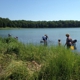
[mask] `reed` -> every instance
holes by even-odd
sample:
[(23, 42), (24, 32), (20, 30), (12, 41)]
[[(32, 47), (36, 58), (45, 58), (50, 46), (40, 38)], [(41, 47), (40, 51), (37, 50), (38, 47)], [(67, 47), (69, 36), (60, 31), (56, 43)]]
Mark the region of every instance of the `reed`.
[(74, 52), (71, 50), (64, 48), (66, 47), (60, 46), (46, 46), (40, 45), (28, 44), (24, 44), (15, 39), (11, 37), (12, 38), (0, 38), (0, 46), (1, 44), (0, 49), (0, 80), (80, 80), (80, 54), (76, 52)]

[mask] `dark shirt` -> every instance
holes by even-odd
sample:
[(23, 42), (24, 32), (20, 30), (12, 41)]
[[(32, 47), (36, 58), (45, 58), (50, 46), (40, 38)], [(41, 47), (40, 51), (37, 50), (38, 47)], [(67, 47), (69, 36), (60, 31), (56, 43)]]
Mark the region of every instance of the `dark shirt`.
[(66, 43), (67, 47), (70, 47), (72, 44), (72, 39), (68, 37), (67, 36)]

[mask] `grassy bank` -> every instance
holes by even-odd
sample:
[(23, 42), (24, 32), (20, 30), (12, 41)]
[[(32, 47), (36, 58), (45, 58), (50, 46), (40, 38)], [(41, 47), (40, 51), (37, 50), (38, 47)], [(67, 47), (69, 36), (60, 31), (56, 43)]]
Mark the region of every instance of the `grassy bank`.
[(74, 52), (73, 52), (70, 50), (65, 49), (63, 46), (49, 46), (51, 47), (41, 45), (25, 44), (18, 42), (19, 41), (13, 38), (9, 37), (10, 38), (0, 38), (0, 80), (80, 80), (80, 55), (78, 53)]

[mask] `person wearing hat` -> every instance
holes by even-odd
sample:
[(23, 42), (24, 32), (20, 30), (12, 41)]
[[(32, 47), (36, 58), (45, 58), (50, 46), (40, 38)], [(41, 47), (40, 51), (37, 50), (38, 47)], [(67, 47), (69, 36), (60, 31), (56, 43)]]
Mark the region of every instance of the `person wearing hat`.
[(69, 34), (66, 34), (67, 39), (66, 37), (66, 43), (64, 44), (68, 47), (66, 48), (70, 48), (72, 44), (72, 40)]

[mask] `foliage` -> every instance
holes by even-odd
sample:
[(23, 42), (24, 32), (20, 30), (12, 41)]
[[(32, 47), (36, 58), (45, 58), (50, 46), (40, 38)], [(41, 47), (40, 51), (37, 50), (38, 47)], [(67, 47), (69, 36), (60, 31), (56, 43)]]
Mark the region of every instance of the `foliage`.
[[(25, 44), (21, 43), (17, 40), (11, 37), (7, 37), (9, 38), (0, 38), (0, 46), (1, 44), (0, 51), (0, 80), (80, 80), (80, 54), (78, 53), (65, 48), (62, 46), (53, 46), (55, 45), (49, 46), (37, 45), (29, 44)], [(8, 41), (8, 42), (6, 41), (7, 39)]]
[(7, 18), (1, 18), (0, 16), (0, 28), (6, 28), (7, 27), (14, 28), (18, 27), (16, 28), (75, 28), (80, 27), (80, 21), (68, 20), (62, 21), (64, 20), (54, 21), (33, 21), (19, 20), (11, 20)]
[(26, 80), (27, 79), (29, 74), (28, 75), (28, 71), (25, 64), (21, 61), (11, 61), (11, 62), (6, 68), (4, 72), (1, 76), (1, 79), (0, 80)]

